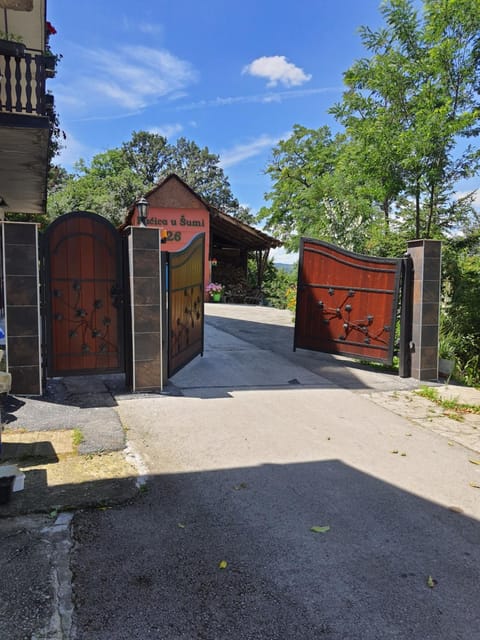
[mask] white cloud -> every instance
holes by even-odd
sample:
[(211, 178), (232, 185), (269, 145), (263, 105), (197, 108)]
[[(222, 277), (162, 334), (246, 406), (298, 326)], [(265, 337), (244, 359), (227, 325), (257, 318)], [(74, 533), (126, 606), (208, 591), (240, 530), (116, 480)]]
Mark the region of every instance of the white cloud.
[(150, 23), (141, 23), (137, 25), (137, 29), (141, 32), (146, 34), (150, 34), (154, 35), (163, 36), (164, 32), (164, 28), (163, 25)]
[(125, 15), (123, 15), (121, 21), (124, 31), (128, 32), (131, 34), (136, 34), (140, 33), (163, 36), (164, 32), (164, 28), (162, 24), (155, 23), (149, 22), (140, 22), (137, 20), (133, 20)]
[(223, 168), (231, 167), (249, 158), (256, 156), (277, 144), (280, 139), (288, 137), (290, 134), (288, 133), (281, 136), (271, 136), (264, 134), (249, 143), (238, 145), (230, 149), (220, 153), (220, 163)]
[(471, 188), (473, 189), (470, 191), (464, 191), (458, 192), (455, 194), (458, 200), (459, 199), (463, 198), (469, 195), (473, 192), (475, 192), (473, 202), (472, 200), (472, 205), (475, 209), (480, 210), (480, 189)]
[(78, 55), (79, 63), (75, 73), (70, 73), (68, 87), (63, 87), (65, 103), (73, 107), (73, 100), (69, 97), (83, 97), (82, 112), (87, 111), (101, 117), (106, 109), (113, 116), (117, 109), (140, 110), (162, 98), (177, 97), (184, 94), (187, 87), (197, 81), (197, 72), (190, 63), (175, 56), (166, 50), (143, 46), (123, 46), (113, 50), (88, 50), (80, 47)]
[(167, 51), (141, 46), (125, 47), (116, 52), (102, 51), (95, 61), (102, 80), (96, 83), (99, 91), (112, 98), (125, 108), (141, 108), (161, 97), (181, 90), (187, 85), (196, 80), (196, 73), (192, 66), (187, 62), (175, 57)]
[(178, 106), (177, 109), (179, 111), (221, 107), (239, 104), (245, 104), (258, 103), (263, 104), (276, 103), (280, 103), (285, 100), (302, 98), (325, 93), (341, 93), (344, 87), (324, 87), (308, 89), (280, 91), (243, 96), (219, 97), (209, 100), (202, 100)]
[(298, 253), (287, 253), (284, 248), (281, 247), (274, 249), (270, 252), (269, 257), (274, 259), (274, 263), (293, 264), (298, 262), (299, 257)]
[(149, 132), (155, 134), (162, 136), (168, 139), (178, 134), (183, 130), (183, 126), (178, 123), (173, 124), (164, 124), (166, 125), (152, 127), (148, 129)]
[(248, 74), (254, 76), (268, 79), (267, 86), (274, 87), (280, 84), (288, 87), (299, 86), (310, 80), (312, 76), (310, 74), (306, 74), (303, 70), (287, 60), (285, 56), (264, 56), (254, 60), (243, 68), (242, 74)]

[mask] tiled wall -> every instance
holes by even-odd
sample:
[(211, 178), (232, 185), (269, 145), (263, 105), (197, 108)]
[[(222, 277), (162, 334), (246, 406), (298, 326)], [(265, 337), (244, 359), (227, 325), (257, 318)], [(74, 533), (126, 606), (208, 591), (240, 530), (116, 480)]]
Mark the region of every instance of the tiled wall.
[(441, 271), (441, 242), (434, 240), (416, 240), (408, 242), (408, 251), (412, 258), (414, 273), (413, 296), (412, 329), (412, 341), (414, 346), (411, 356), (412, 369), (411, 376), (420, 380), (436, 380), (438, 376), (438, 355)]
[(8, 369), (12, 376), (12, 393), (24, 395), (42, 395), (42, 389), (40, 320), (39, 315), (39, 273), (38, 250), (38, 232), (36, 223), (25, 223), (3, 222), (3, 244), (5, 300), (5, 319), (7, 338), (7, 357)]
[(164, 381), (164, 368), (162, 342), (162, 293), (160, 259), (160, 231), (156, 229), (131, 227), (127, 230), (128, 236), (129, 270), (131, 310), (131, 357), (127, 359), (127, 367), (131, 367), (131, 371), (127, 372), (127, 378), (133, 391), (162, 390)]

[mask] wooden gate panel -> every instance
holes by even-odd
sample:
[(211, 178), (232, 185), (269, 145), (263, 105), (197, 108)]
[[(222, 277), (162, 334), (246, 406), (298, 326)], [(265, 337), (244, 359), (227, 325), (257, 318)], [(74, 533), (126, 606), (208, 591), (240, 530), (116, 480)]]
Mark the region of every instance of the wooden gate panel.
[(367, 257), (347, 251), (318, 240), (302, 239), (301, 243), (298, 281), (294, 347), (326, 352), (391, 364), (393, 357), (395, 330), (401, 270), (401, 259)]
[(204, 342), (204, 265), (205, 237), (203, 233), (195, 236), (185, 248), (178, 252), (168, 254), (168, 315), (169, 319), (168, 372), (169, 378), (199, 354), (203, 354)]
[(123, 342), (123, 331), (121, 238), (115, 228), (104, 218), (91, 213), (76, 212), (59, 217), (46, 231), (46, 277), (48, 342), (47, 351), (48, 375), (53, 376), (124, 371)]

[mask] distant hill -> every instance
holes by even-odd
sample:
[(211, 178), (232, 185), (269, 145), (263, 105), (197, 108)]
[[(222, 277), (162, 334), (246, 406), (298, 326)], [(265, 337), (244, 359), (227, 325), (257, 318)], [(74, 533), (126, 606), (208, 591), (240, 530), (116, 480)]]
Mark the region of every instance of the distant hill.
[(297, 266), (296, 264), (292, 264), (286, 263), (275, 262), (274, 265), (277, 269), (282, 270), (283, 270), (289, 273), (295, 270)]

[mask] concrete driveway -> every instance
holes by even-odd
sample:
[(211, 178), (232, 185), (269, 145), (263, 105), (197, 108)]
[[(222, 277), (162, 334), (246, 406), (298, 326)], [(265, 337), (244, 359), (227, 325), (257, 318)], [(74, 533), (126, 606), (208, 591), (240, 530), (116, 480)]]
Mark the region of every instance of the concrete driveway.
[[(76, 514), (73, 522), (74, 548), (71, 564), (75, 610), (73, 636), (83, 640), (128, 640), (152, 638), (166, 640), (302, 640), (324, 638), (358, 640), (414, 639), (423, 640), (468, 640), (480, 634), (480, 491), (469, 484), (480, 482), (480, 467), (469, 461), (480, 456), (372, 402), (369, 393), (412, 388), (412, 382), (354, 367), (347, 368), (320, 354), (293, 353), (287, 339), (292, 330), (288, 316), (271, 310), (207, 305), (206, 352), (174, 377), (170, 395), (118, 398), (118, 412), (127, 431), (130, 448), (147, 466), (151, 478), (139, 499), (122, 508), (96, 509)], [(225, 316), (238, 313), (233, 323)]]

